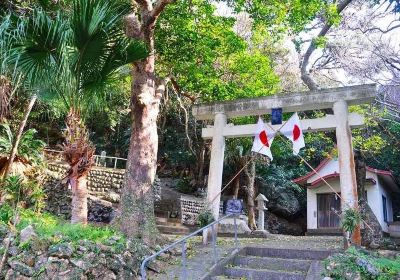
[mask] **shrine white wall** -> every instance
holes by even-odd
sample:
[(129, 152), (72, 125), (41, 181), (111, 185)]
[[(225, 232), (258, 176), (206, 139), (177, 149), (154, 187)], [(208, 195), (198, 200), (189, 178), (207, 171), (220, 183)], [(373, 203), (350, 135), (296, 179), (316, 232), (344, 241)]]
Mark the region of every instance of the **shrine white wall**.
[[(393, 222), (393, 217), (392, 198), (390, 193), (382, 182), (383, 181), (379, 180), (377, 175), (367, 171), (367, 177), (375, 180), (375, 184), (367, 182), (366, 188), (367, 194), (367, 200), (370, 207), (373, 212), (377, 218), (384, 232), (389, 232), (389, 228), (388, 223)], [(307, 189), (307, 229), (318, 229), (317, 212), (317, 194), (330, 193), (334, 193), (328, 185), (323, 185), (318, 188), (314, 189)], [(333, 180), (329, 180), (329, 184), (334, 188), (336, 192), (340, 193), (340, 185), (339, 178)], [(382, 196), (385, 196), (387, 200), (387, 215), (388, 219), (386, 223), (384, 220), (383, 207), (383, 203)], [(323, 172), (326, 174), (330, 174)]]
[[(317, 229), (318, 227), (317, 212), (317, 194), (329, 193), (333, 193), (332, 189), (326, 185), (324, 185), (320, 187), (315, 189), (307, 189), (307, 229)], [(329, 184), (333, 187), (336, 192), (340, 193), (340, 188), (339, 179), (333, 181), (329, 181)]]

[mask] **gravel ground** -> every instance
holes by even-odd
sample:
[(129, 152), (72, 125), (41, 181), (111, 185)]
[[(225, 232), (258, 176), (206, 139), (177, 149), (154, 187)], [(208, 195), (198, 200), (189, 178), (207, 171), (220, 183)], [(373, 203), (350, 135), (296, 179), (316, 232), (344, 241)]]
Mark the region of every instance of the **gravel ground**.
[[(274, 248), (301, 249), (316, 249), (333, 250), (342, 248), (342, 237), (318, 236), (298, 236), (276, 235), (271, 235), (265, 238), (239, 238), (240, 246), (257, 245)], [(195, 237), (188, 242), (187, 279), (200, 279), (211, 267), (214, 263), (214, 252), (211, 245), (205, 246), (201, 245), (201, 237)], [(179, 256), (172, 259), (161, 261), (163, 267), (166, 267), (161, 274), (154, 275), (148, 279), (163, 280), (171, 280), (180, 279), (182, 271), (181, 261), (181, 257)], [(217, 259), (223, 258), (231, 253), (234, 249), (234, 238), (219, 237), (217, 241)], [(180, 236), (169, 236), (170, 238), (175, 239), (180, 238)]]

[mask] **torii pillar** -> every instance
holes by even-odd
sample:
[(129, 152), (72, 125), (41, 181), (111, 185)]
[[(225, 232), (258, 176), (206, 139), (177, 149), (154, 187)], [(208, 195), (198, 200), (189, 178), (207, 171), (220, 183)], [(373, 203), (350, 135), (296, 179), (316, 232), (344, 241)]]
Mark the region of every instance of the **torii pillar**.
[[(333, 108), (337, 122), (336, 133), (338, 153), (341, 193), (342, 214), (347, 208), (352, 208), (358, 210), (358, 202), (357, 183), (356, 178), (354, 156), (353, 151), (351, 130), (348, 121), (348, 106), (346, 101), (341, 100), (334, 103)], [(354, 231), (352, 237), (352, 242), (358, 245), (361, 245), (361, 236), (360, 225), (358, 225)]]
[[(226, 123), (228, 118), (247, 116), (253, 116), (269, 114), (273, 108), (282, 108), (284, 112), (292, 112), (325, 109), (333, 109), (335, 115), (328, 115), (324, 118), (300, 120), (303, 132), (324, 131), (336, 130), (340, 169), (340, 179), (342, 202), (342, 212), (349, 207), (358, 209), (358, 199), (351, 133), (351, 128), (361, 127), (364, 123), (362, 115), (348, 113), (348, 105), (357, 105), (373, 101), (376, 95), (376, 84), (335, 88), (299, 93), (279, 95), (207, 104), (194, 105), (192, 112), (196, 120), (214, 120), (214, 127), (203, 128), (201, 136), (205, 139), (212, 139), (212, 143), (208, 185), (208, 192), (207, 199), (215, 219), (219, 216), (220, 195), (223, 171), (225, 138), (230, 137), (253, 137), (256, 130), (256, 125), (242, 125), (234, 126)], [(360, 244), (360, 228), (358, 227), (353, 234), (353, 243)], [(271, 125), (276, 130), (280, 129), (280, 125)]]
[(223, 113), (216, 113), (214, 121), (213, 134), (216, 136), (212, 138), (211, 155), (209, 168), (208, 183), (207, 197), (207, 201), (216, 221), (218, 219), (220, 206), (220, 193), (221, 187), (212, 187), (215, 186), (221, 186), (222, 182), (224, 158), (225, 142), (225, 138), (221, 132), (222, 132), (227, 123), (227, 116)]

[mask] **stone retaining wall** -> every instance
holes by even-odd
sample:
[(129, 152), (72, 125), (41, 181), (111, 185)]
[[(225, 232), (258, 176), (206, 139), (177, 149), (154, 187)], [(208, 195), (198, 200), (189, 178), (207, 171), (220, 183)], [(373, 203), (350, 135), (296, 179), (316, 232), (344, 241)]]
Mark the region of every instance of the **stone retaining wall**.
[[(87, 186), (89, 191), (88, 210), (88, 217), (90, 221), (103, 222), (109, 222), (113, 216), (113, 204), (119, 203), (121, 190), (123, 186), (125, 170), (100, 167), (93, 167), (88, 176)], [(62, 162), (56, 161), (52, 161), (47, 164), (48, 173), (47, 182), (43, 188), (47, 196), (45, 210), (54, 214), (62, 216), (69, 220), (71, 213), (71, 208), (72, 194), (70, 189), (66, 185), (61, 182), (68, 169), (68, 165)], [(160, 181), (157, 177), (153, 186), (155, 197), (155, 203), (159, 203), (161, 195), (161, 185)], [(162, 204), (159, 208), (163, 209)]]
[[(119, 202), (120, 198), (120, 192), (124, 182), (125, 169), (115, 169), (100, 167), (93, 167), (88, 176), (88, 189), (90, 194), (102, 199), (115, 203)], [(48, 162), (48, 169), (56, 173), (60, 177), (65, 175), (69, 166), (62, 162)]]
[(206, 203), (204, 199), (198, 198), (192, 196), (186, 195), (182, 195), (180, 200), (181, 202), (181, 222), (182, 224), (191, 225), (196, 225), (197, 223), (197, 218), (200, 212), (202, 212), (205, 208)]

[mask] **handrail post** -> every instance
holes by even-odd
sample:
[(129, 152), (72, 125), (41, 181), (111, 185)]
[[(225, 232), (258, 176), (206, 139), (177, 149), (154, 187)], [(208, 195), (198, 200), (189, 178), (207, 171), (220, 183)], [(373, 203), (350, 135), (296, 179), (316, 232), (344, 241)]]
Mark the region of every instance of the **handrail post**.
[[(217, 259), (216, 241), (217, 235), (217, 226), (220, 222), (222, 220), (226, 218), (234, 216), (234, 220), (236, 217), (231, 213), (211, 223), (206, 226), (199, 229), (180, 239), (169, 245), (165, 247), (161, 250), (146, 258), (142, 261), (140, 269), (141, 273), (141, 279), (146, 280), (147, 275), (146, 274), (146, 267), (147, 263), (151, 261), (161, 254), (180, 244), (181, 244), (182, 248), (182, 266), (181, 279), (187, 280), (187, 257), (186, 250), (187, 240), (192, 237), (193, 237), (207, 229), (212, 228), (212, 235), (214, 256), (214, 260), (216, 263)], [(237, 240), (237, 228), (235, 225), (235, 236)], [(236, 226), (236, 219), (235, 224)]]
[(217, 257), (216, 244), (216, 234), (215, 225), (216, 224), (212, 225), (212, 239), (213, 253), (214, 265), (217, 261)]
[(147, 275), (146, 274), (146, 259), (142, 262), (141, 267), (141, 280), (146, 280)]
[(118, 168), (117, 167), (117, 162), (118, 158), (116, 157), (115, 156), (115, 160), (114, 169)]
[(186, 280), (187, 278), (186, 260), (186, 240), (182, 242), (182, 273), (181, 278), (182, 280)]
[(238, 243), (237, 230), (237, 226), (236, 215), (232, 216), (234, 217), (234, 228), (235, 244), (237, 250), (238, 248)]

